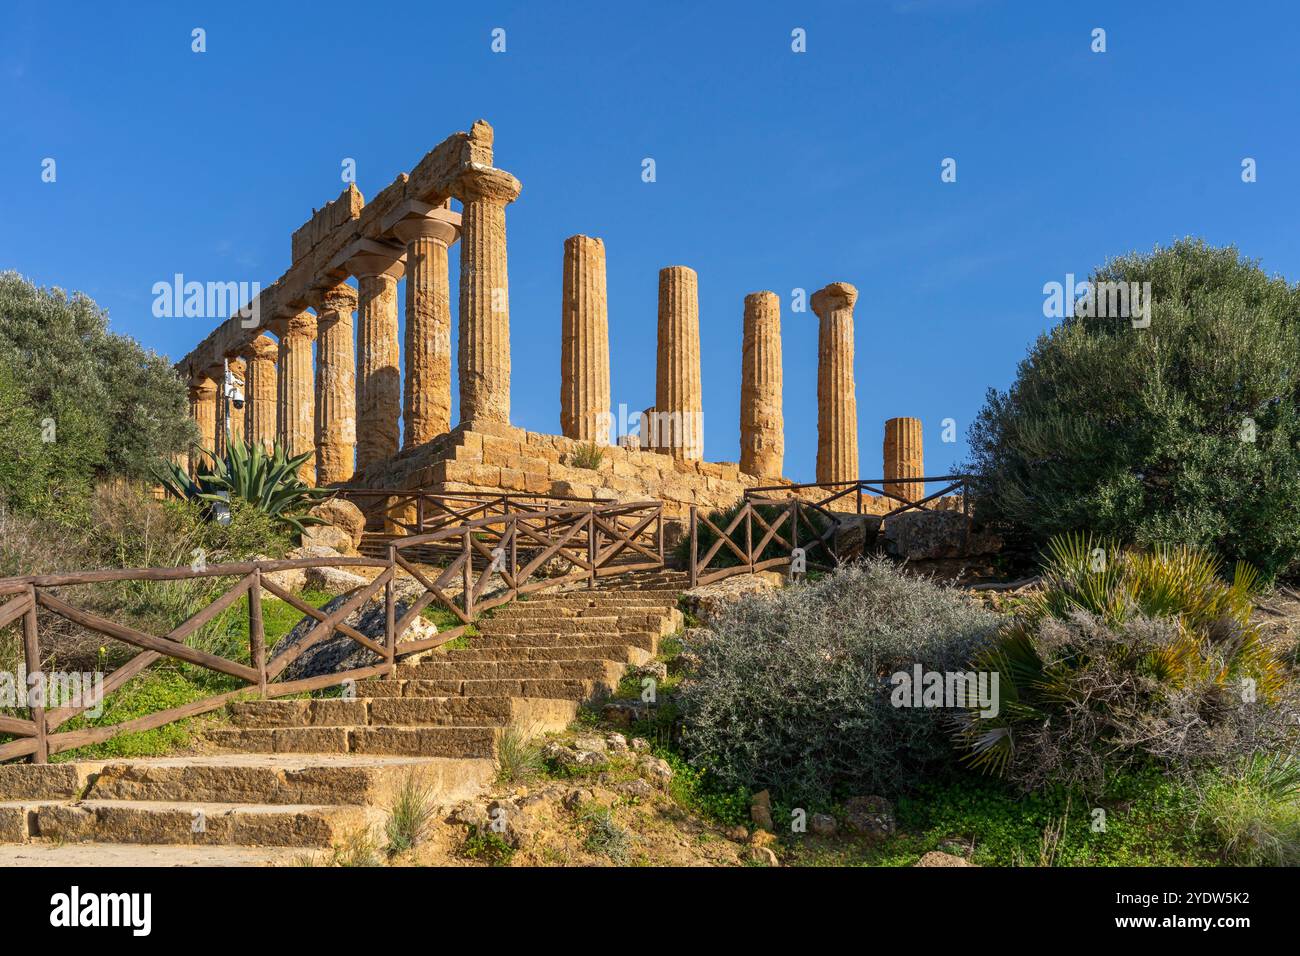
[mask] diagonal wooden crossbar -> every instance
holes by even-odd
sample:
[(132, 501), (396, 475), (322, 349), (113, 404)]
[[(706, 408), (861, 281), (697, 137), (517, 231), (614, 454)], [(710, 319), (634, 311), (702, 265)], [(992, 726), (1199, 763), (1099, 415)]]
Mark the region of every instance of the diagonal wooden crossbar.
[[(29, 718), (0, 714), (0, 734), (17, 739), (0, 742), (0, 760), (27, 758), (42, 764), (54, 754), (206, 713), (250, 696), (269, 699), (394, 673), (397, 658), (444, 644), (466, 633), (479, 614), (525, 594), (582, 579), (594, 584), (596, 576), (664, 565), (662, 502), (618, 503), (504, 495), (476, 499), (389, 493), (385, 515), (417, 505), (420, 519), (397, 524), (423, 533), (396, 537), (390, 544), (387, 559), (364, 557), (290, 559), (205, 566), (80, 572), (0, 579), (0, 628), (21, 623), (28, 673), (42, 672), (37, 609), (140, 650), (104, 678), (95, 698), (48, 709), (29, 701)], [(168, 582), (198, 578), (236, 578), (230, 587), (164, 635), (152, 634), (80, 607), (51, 590), (80, 585), (127, 581)], [(72, 730), (60, 730), (70, 719), (86, 713), (165, 657), (217, 672), (246, 685), (117, 724), (95, 724)], [(270, 577), (273, 572), (327, 566), (377, 569), (377, 575), (330, 612), (314, 606)], [(278, 680), (306, 650), (338, 634), (379, 656), (379, 664), (297, 681)], [(247, 600), (249, 664), (192, 647), (185, 642), (243, 601)], [(262, 601), (264, 593), (285, 603), (313, 623), (303, 640), (268, 663)], [(417, 618), (434, 602), (451, 609), (459, 625), (417, 640), (400, 640)], [(362, 632), (347, 619), (376, 599), (385, 607), (383, 637)], [(455, 551), (441, 570), (430, 570), (412, 560), (413, 549), (427, 545)], [(400, 571), (424, 589), (402, 607), (396, 603), (394, 581)], [(533, 579), (539, 568), (558, 555), (574, 570), (558, 577)], [(449, 526), (425, 533), (431, 515)], [(521, 567), (519, 547), (537, 549)], [(642, 561), (613, 563), (630, 552)], [(452, 581), (464, 584), (460, 595), (449, 592)], [(488, 593), (498, 579), (502, 588)]]

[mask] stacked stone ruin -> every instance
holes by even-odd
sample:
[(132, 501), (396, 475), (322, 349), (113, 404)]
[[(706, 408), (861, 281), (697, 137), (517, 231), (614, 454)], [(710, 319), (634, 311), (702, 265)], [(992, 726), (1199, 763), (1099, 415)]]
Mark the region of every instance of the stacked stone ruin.
[[(302, 469), (303, 480), (319, 485), (456, 492), (501, 492), (664, 501), (668, 515), (729, 506), (751, 487), (785, 484), (780, 299), (773, 292), (755, 292), (744, 298), (739, 463), (704, 462), (699, 298), (697, 272), (678, 264), (659, 273), (658, 346), (654, 405), (641, 414), (640, 436), (611, 446), (610, 342), (604, 242), (579, 234), (564, 242), (561, 322), (560, 435), (528, 432), (510, 425), (510, 333), (505, 210), (522, 191), (518, 179), (493, 165), (493, 129), (483, 120), (444, 141), (368, 203), (352, 185), (293, 234), (291, 268), (238, 313), (224, 322), (176, 366), (189, 385), (190, 407), (204, 449), (222, 449), (226, 436), (268, 446), (277, 439), (291, 455), (314, 452)], [(810, 297), (819, 320), (817, 483), (850, 482), (860, 478), (854, 367), (854, 286), (835, 281)], [(884, 460), (888, 491), (915, 500), (924, 495), (922, 462), (920, 421), (893, 417), (885, 425)], [(452, 330), (448, 250), (461, 241), (456, 346), (460, 423), (451, 422)], [(228, 369), (243, 378), (244, 409), (236, 411), (223, 389)], [(572, 463), (581, 444), (603, 446), (596, 469)], [(398, 282), (405, 278), (405, 338), (399, 342)], [(886, 511), (896, 503), (871, 497), (864, 510)]]

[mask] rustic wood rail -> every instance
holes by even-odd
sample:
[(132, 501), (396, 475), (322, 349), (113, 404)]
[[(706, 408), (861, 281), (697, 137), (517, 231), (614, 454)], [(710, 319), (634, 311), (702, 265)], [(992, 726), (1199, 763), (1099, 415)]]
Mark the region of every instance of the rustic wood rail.
[[(398, 658), (445, 644), (466, 633), (479, 614), (536, 590), (584, 579), (593, 587), (598, 577), (664, 567), (662, 502), (571, 504), (488, 515), (390, 543), (386, 557), (330, 557), (247, 562), (191, 567), (110, 570), (0, 578), (0, 630), (20, 626), (27, 675), (46, 675), (40, 643), (39, 612), (45, 612), (141, 651), (103, 677), (102, 688), (92, 699), (51, 707), (43, 700), (28, 698), (27, 717), (0, 715), (0, 734), (17, 738), (0, 744), (0, 761), (24, 757), (44, 764), (52, 754), (99, 743), (125, 732), (144, 731), (221, 708), (236, 699), (251, 697), (267, 699), (309, 692), (368, 678), (393, 675)], [(235, 578), (235, 584), (161, 637), (76, 607), (57, 591), (78, 586), (127, 581), (170, 582), (205, 578)], [(220, 673), (244, 686), (116, 724), (59, 731), (69, 720), (92, 709), (164, 657)], [(314, 607), (267, 576), (277, 571), (322, 567), (368, 569), (377, 572), (373, 579), (349, 593), (346, 601), (330, 613)], [(284, 672), (305, 650), (337, 633), (370, 650), (378, 659), (375, 664), (300, 680), (281, 681)], [(232, 660), (184, 643), (247, 596), (248, 661)], [(291, 650), (268, 659), (261, 598), (269, 593), (317, 622)], [(436, 601), (462, 622), (458, 626), (421, 640), (401, 640), (412, 621)], [(382, 593), (386, 616), (382, 637), (369, 637), (346, 623), (346, 619)], [(454, 545), (456, 556), (442, 569), (421, 567), (410, 555), (429, 543)], [(395, 581), (404, 574), (418, 584), (399, 618)], [(533, 579), (540, 572), (554, 572), (557, 561), (563, 573)]]
[[(724, 529), (692, 507), (690, 514), (689, 580), (692, 588), (736, 575), (792, 565), (795, 549), (802, 549), (807, 568), (826, 569), (852, 557), (856, 550), (841, 545), (840, 528), (844, 514), (862, 515), (864, 492), (899, 501), (899, 505), (880, 516), (885, 519), (911, 509), (919, 509), (936, 500), (960, 491), (963, 514), (968, 515), (968, 497), (965, 492), (968, 475), (958, 475), (889, 479), (887, 484), (945, 484), (940, 490), (913, 501), (886, 488), (886, 479), (860, 479), (854, 481), (763, 486), (747, 489), (738, 510)], [(735, 565), (710, 568), (710, 564), (724, 554), (740, 562)], [(701, 555), (699, 541), (703, 529), (716, 538)], [(851, 512), (841, 506), (850, 495), (855, 497), (855, 507)], [(817, 499), (805, 494), (811, 490), (827, 492)], [(735, 540), (743, 529), (743, 542)]]

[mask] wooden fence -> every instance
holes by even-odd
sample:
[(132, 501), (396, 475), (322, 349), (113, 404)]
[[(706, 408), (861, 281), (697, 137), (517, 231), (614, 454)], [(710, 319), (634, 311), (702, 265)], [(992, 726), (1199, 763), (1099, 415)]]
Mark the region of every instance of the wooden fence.
[[(47, 684), (41, 645), (38, 609), (140, 651), (103, 678), (102, 689), (93, 699), (51, 708), (32, 698), (26, 718), (0, 714), (0, 732), (17, 738), (0, 745), (0, 760), (25, 757), (44, 764), (51, 754), (102, 742), (124, 732), (143, 731), (221, 708), (236, 699), (284, 697), (373, 677), (392, 676), (399, 658), (443, 644), (463, 635), (479, 614), (529, 592), (585, 578), (593, 587), (598, 577), (664, 566), (662, 503), (578, 504), (486, 516), (390, 543), (386, 557), (312, 558), (188, 567), (97, 571), (0, 579), (0, 627), (21, 626), (26, 673)], [(79, 586), (125, 581), (164, 582), (223, 577), (238, 579), (225, 592), (165, 634), (153, 635), (73, 605), (61, 591)], [(245, 686), (113, 725), (59, 731), (69, 720), (92, 709), (164, 657), (231, 677)], [(371, 569), (378, 574), (331, 613), (315, 608), (271, 579), (273, 572), (324, 567)], [(285, 670), (309, 648), (339, 633), (377, 655), (374, 665), (298, 680), (282, 681)], [(248, 663), (189, 646), (185, 642), (247, 596)], [(317, 622), (290, 651), (268, 658), (261, 600), (268, 593)], [(435, 601), (449, 609), (461, 623), (450, 630), (419, 640), (401, 640), (411, 623)], [(381, 593), (385, 611), (383, 635), (369, 636), (344, 622)], [(421, 566), (410, 556), (429, 544), (448, 544), (459, 551), (441, 571)], [(422, 590), (399, 616), (394, 582), (401, 572), (410, 576)], [(556, 571), (565, 573), (533, 579), (538, 572)], [(494, 579), (501, 585), (488, 593)]]
[[(845, 514), (863, 515), (863, 494), (875, 494), (900, 503), (880, 517), (884, 520), (910, 509), (919, 509), (954, 492), (962, 493), (962, 513), (968, 516), (967, 475), (908, 478), (906, 484), (944, 483), (943, 489), (913, 501), (886, 488), (886, 479), (861, 479), (855, 481), (764, 486), (747, 489), (741, 505), (724, 529), (692, 507), (690, 514), (689, 576), (691, 588), (735, 575), (791, 566), (797, 548), (802, 550), (806, 568), (824, 570), (861, 554), (861, 535), (851, 536), (848, 543), (841, 538)], [(707, 532), (715, 539), (701, 554), (700, 533)], [(710, 564), (724, 558), (739, 562), (728, 566)], [(856, 505), (852, 512), (843, 507), (851, 495)], [(811, 491), (827, 492), (819, 498), (806, 494)], [(902, 479), (890, 479), (888, 485), (899, 483)]]

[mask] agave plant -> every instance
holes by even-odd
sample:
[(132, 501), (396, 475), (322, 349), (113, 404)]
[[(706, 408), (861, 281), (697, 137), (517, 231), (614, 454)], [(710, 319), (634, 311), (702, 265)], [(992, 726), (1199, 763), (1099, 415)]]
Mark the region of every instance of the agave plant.
[[(999, 674), (997, 715), (991, 718), (974, 709), (964, 714), (958, 733), (967, 764), (1005, 776), (1016, 758), (1018, 738), (1039, 743), (1052, 734), (1074, 733), (1082, 720), (1104, 737), (1097, 742), (1107, 750), (1142, 749), (1128, 730), (1139, 725), (1152, 728), (1169, 719), (1174, 699), (1230, 700), (1247, 679), (1265, 707), (1277, 699), (1287, 680), (1284, 666), (1268, 646), (1252, 617), (1259, 576), (1252, 567), (1239, 563), (1228, 581), (1217, 558), (1196, 548), (1166, 547), (1147, 552), (1126, 552), (1114, 544), (1085, 535), (1069, 535), (1051, 540), (1043, 572), (1043, 585), (972, 664), (976, 671)], [(1095, 680), (1102, 673), (1110, 683), (1100, 694)], [(1204, 707), (1207, 723), (1217, 718), (1213, 707)], [(1106, 639), (1095, 640), (1099, 628)]]
[(173, 462), (166, 462), (157, 475), (167, 492), (179, 498), (213, 504), (238, 499), (281, 521), (301, 534), (307, 526), (322, 523), (320, 518), (305, 514), (310, 507), (331, 492), (309, 486), (300, 478), (299, 469), (312, 457), (310, 452), (290, 458), (278, 440), (269, 452), (259, 445), (251, 445), (227, 436), (226, 454), (221, 456), (204, 449), (199, 449), (207, 459), (207, 468), (192, 479), (183, 468)]

